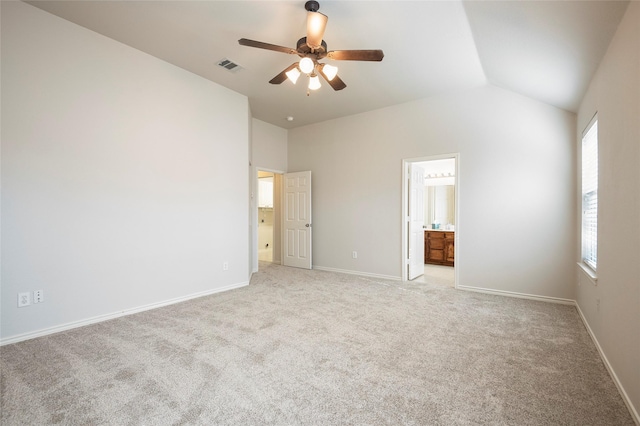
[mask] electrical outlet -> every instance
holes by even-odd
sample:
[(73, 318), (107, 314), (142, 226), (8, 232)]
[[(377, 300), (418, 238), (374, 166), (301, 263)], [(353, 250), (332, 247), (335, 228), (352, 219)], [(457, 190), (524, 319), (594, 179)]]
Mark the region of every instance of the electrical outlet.
[(224, 261), (226, 262), (223, 262), (223, 270), (226, 271), (229, 269), (229, 265), (228, 261)]
[(44, 300), (43, 290), (35, 290), (33, 294), (33, 303), (42, 303)]
[(23, 307), (27, 306), (31, 304), (31, 299), (30, 294), (29, 292), (25, 292), (23, 293), (19, 293), (18, 296), (18, 307)]
[(353, 251), (352, 253), (352, 257), (353, 259), (357, 259), (358, 255), (357, 251)]

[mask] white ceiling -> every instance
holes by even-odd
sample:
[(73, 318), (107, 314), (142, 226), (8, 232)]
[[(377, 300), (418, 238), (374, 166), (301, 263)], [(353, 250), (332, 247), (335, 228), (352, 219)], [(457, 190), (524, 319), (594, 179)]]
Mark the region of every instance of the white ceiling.
[[(246, 38), (294, 48), (297, 40), (305, 35), (305, 1), (106, 1), (100, 0), (66, 1), (28, 1), (28, 3), (192, 72), (248, 96), (253, 117), (284, 128), (291, 128), (450, 92), (465, 90), (489, 83), (574, 112), (626, 9), (629, 1), (353, 1), (320, 1), (320, 11), (329, 17), (324, 39), (330, 50), (355, 49), (383, 49), (385, 56), (383, 62), (332, 61), (348, 88), (335, 92), (327, 84), (307, 97), (304, 78), (294, 86), (287, 80), (281, 85), (270, 85), (268, 81), (296, 60), (297, 56), (242, 46), (236, 40)], [(242, 65), (243, 70), (233, 73), (216, 66), (223, 57)]]

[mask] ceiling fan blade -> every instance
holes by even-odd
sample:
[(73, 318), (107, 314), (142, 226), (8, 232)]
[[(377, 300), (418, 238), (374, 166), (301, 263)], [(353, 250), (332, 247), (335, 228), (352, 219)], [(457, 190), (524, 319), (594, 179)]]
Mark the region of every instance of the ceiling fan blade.
[(338, 60), (345, 60), (368, 61), (380, 61), (384, 58), (384, 54), (382, 50), (337, 50), (335, 51), (329, 51), (326, 56), (331, 59)]
[(264, 49), (274, 51), (290, 54), (297, 54), (297, 51), (294, 49), (282, 46), (261, 42), (243, 38), (238, 40), (240, 45)]
[(294, 62), (294, 63), (285, 69), (280, 73), (270, 80), (269, 83), (274, 84), (280, 84), (284, 82), (288, 77), (287, 77), (286, 73), (295, 68), (298, 66), (298, 62)]
[(337, 74), (331, 79), (328, 78), (324, 71), (324, 66), (327, 64), (320, 64), (320, 66), (316, 68), (318, 72), (327, 82), (335, 91), (341, 90), (347, 87), (345, 83), (340, 78)]
[(341, 80), (339, 76), (335, 75), (333, 79), (329, 80), (324, 74), (324, 73), (320, 72), (321, 75), (334, 90), (337, 91), (341, 90), (347, 87), (347, 85)]
[(315, 11), (308, 11), (307, 14), (307, 37), (306, 42), (309, 47), (315, 50), (321, 47), (322, 43), (323, 36), (327, 25), (328, 17), (320, 12)]

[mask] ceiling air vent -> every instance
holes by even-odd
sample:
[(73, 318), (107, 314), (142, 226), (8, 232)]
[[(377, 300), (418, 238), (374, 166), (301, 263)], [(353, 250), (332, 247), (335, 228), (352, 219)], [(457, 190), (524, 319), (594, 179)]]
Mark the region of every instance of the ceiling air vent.
[(236, 63), (226, 58), (224, 58), (218, 62), (218, 66), (219, 66), (231, 72), (236, 72), (242, 69), (242, 67)]

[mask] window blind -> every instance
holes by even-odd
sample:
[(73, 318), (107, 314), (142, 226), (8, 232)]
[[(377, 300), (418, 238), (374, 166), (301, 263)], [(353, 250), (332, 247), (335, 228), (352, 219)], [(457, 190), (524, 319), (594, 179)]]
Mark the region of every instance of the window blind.
[(597, 266), (597, 227), (598, 205), (598, 126), (597, 119), (595, 119), (584, 135), (582, 141), (582, 261), (595, 271)]

